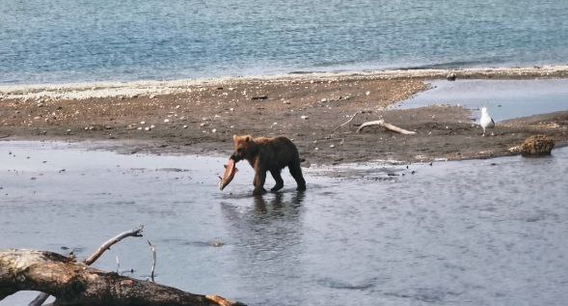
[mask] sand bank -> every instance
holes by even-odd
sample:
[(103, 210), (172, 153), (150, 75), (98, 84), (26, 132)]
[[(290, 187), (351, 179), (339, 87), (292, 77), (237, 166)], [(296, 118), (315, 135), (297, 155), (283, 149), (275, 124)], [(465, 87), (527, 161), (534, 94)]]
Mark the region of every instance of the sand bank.
[[(394, 160), (412, 162), (452, 159), (484, 158), (512, 154), (507, 150), (535, 133), (554, 136), (560, 144), (568, 142), (568, 111), (499, 123), (491, 137), (481, 137), (482, 132), (470, 110), (454, 106), (437, 106), (414, 109), (386, 109), (390, 105), (405, 100), (430, 87), (427, 80), (445, 78), (448, 73), (454, 73), (457, 78), (548, 78), (565, 76), (568, 72), (566, 67), (531, 68), (385, 71), (371, 73), (299, 75), (238, 79), (186, 80), (159, 82), (110, 83), (24, 86), (5, 86), (0, 89), (2, 100), (0, 104), (0, 136), (4, 139), (23, 139), (81, 141), (105, 141), (105, 146), (124, 152), (229, 154), (232, 149), (232, 134), (251, 134), (255, 136), (270, 136), (285, 135), (294, 140), (307, 163), (330, 164), (379, 160)], [(381, 119), (416, 133), (415, 135), (402, 135), (372, 127), (357, 134), (357, 128), (362, 122)], [(344, 124), (356, 114), (356, 118)]]

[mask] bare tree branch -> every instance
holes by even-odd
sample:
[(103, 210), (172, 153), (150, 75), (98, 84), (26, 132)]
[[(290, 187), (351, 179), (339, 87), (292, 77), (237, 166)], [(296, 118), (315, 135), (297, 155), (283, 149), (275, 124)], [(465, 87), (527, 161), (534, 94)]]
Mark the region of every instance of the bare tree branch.
[[(123, 232), (114, 237), (107, 241), (102, 245), (88, 258), (84, 262), (85, 264), (90, 265), (96, 261), (101, 255), (113, 245), (117, 243), (123, 239), (130, 236), (135, 237), (142, 237), (142, 232), (144, 227), (145, 226), (141, 225), (133, 230)], [(28, 306), (41, 306), (49, 298), (49, 294), (44, 293), (40, 293), (35, 299), (28, 304)], [(121, 266), (118, 262), (118, 256), (117, 261), (118, 266)]]
[(127, 237), (142, 237), (142, 233), (144, 226), (140, 225), (139, 227), (131, 230), (123, 232), (112, 238), (107, 241), (102, 245), (88, 258), (84, 262), (85, 264), (90, 265), (96, 261), (101, 255), (113, 245), (117, 243), (123, 239)]
[(151, 279), (153, 283), (154, 281), (154, 277), (156, 262), (156, 250), (154, 246), (154, 244), (153, 246), (149, 240), (148, 239), (148, 244), (149, 244), (152, 255), (152, 260), (151, 275)]
[(370, 110), (365, 110), (361, 111), (357, 111), (354, 115), (352, 115), (350, 119), (343, 123), (337, 126), (331, 133), (332, 134), (334, 134), (337, 129), (346, 125), (352, 121), (358, 115), (364, 113), (368, 113), (373, 112)]

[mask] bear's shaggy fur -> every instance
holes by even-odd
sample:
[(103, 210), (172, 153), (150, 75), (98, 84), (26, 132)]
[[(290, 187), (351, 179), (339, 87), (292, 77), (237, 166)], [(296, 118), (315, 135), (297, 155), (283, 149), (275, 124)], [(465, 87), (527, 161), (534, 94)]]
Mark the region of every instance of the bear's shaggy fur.
[(255, 171), (255, 177), (253, 182), (254, 188), (254, 194), (260, 194), (265, 192), (264, 185), (266, 177), (266, 172), (269, 171), (277, 183), (271, 190), (273, 192), (280, 190), (283, 186), (283, 180), (281, 176), (281, 170), (285, 167), (289, 168), (290, 173), (297, 183), (297, 190), (306, 190), (306, 184), (302, 174), (298, 150), (291, 140), (285, 137), (273, 137), (275, 138), (260, 137), (254, 138), (250, 135), (242, 136), (233, 135), (235, 152), (229, 157), (237, 162), (246, 158)]

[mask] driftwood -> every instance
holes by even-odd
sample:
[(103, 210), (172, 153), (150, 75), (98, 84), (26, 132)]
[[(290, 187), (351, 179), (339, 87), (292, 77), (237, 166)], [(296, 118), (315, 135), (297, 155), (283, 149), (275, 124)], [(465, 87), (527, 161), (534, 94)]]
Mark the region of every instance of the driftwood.
[(148, 242), (152, 255), (152, 261), (151, 274), (150, 278), (153, 283), (155, 281), (154, 278), (156, 262), (156, 250), (154, 245), (148, 240), (147, 242)]
[[(113, 237), (105, 242), (89, 257), (83, 262), (87, 265), (92, 265), (102, 254), (115, 244), (128, 237), (142, 237), (142, 234), (144, 226), (140, 224), (140, 226), (131, 230), (123, 232)], [(27, 305), (30, 306), (41, 306), (49, 298), (49, 294), (43, 292)], [(118, 262), (118, 256), (117, 259)]]
[[(0, 301), (10, 295), (22, 290), (33, 290), (43, 292), (29, 305), (42, 305), (50, 294), (56, 298), (54, 305), (72, 305), (93, 306), (97, 305), (120, 306), (167, 306), (203, 305), (210, 306), (236, 306), (245, 304), (230, 301), (222, 297), (214, 295), (200, 295), (182, 291), (178, 289), (154, 283), (153, 281), (145, 281), (122, 276), (116, 273), (102, 271), (89, 266), (114, 244), (127, 237), (141, 237), (143, 226), (120, 234), (103, 244), (95, 253), (83, 262), (76, 262), (74, 256), (67, 257), (53, 252), (18, 249), (0, 250)], [(152, 276), (155, 266), (155, 248), (150, 244), (153, 255)]]
[(96, 261), (101, 255), (113, 245), (128, 237), (142, 237), (143, 225), (140, 225), (139, 227), (131, 230), (123, 232), (110, 239), (104, 243), (88, 258), (83, 262), (87, 265), (90, 265)]
[(367, 113), (371, 113), (374, 111), (370, 110), (364, 110), (362, 111), (358, 111), (351, 116), (347, 121), (339, 125), (335, 128), (334, 129), (331, 133), (333, 135), (336, 131), (338, 129), (346, 125), (355, 119), (356, 116), (360, 114)]
[(84, 306), (107, 305), (170, 306), (194, 305), (219, 306), (243, 305), (239, 303), (234, 303), (218, 296), (200, 295), (185, 292), (178, 289), (157, 284), (153, 282), (139, 280), (119, 275), (113, 272), (106, 272), (93, 268), (62, 255), (53, 252), (18, 249), (14, 250), (0, 250), (0, 300), (20, 290), (34, 290), (41, 291), (56, 297), (55, 305), (80, 305)]
[(376, 126), (381, 126), (391, 131), (403, 134), (408, 135), (416, 134), (416, 132), (403, 129), (394, 125), (385, 122), (382, 119), (380, 120), (365, 122), (362, 124), (360, 126), (357, 130), (357, 133), (360, 133), (365, 127), (378, 125)]

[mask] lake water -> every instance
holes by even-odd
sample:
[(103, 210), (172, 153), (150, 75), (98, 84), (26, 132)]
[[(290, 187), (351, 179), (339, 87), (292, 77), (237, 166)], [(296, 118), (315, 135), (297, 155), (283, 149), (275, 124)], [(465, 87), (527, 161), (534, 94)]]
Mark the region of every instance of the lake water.
[(15, 84), (154, 79), (162, 79), (277, 74), (299, 71), (324, 71), (430, 67), (446, 68), (558, 64), (567, 64), (568, 57), (568, 1), (497, 0), (471, 1), (467, 0), (439, 1), (432, 0), (384, 1), (356, 0), (352, 1), (244, 0), (211, 1), (207, 0), (138, 1), (84, 0), (21, 1), (0, 0), (0, 84)]
[(400, 108), (404, 109), (421, 107), (433, 105), (460, 105), (474, 111), (476, 117), (480, 118), (480, 107), (486, 107), (494, 120), (499, 121), (545, 113), (568, 110), (568, 79), (543, 79), (541, 80), (458, 80), (453, 82), (436, 80), (431, 82), (432, 88), (418, 94), (410, 99), (389, 107), (393, 109)]
[[(79, 144), (28, 142), (0, 142), (0, 248), (33, 248), (65, 253), (73, 249), (80, 259), (88, 256), (104, 241), (118, 233), (141, 224), (146, 225), (144, 238), (128, 238), (114, 247), (95, 264), (100, 268), (114, 272), (118, 255), (121, 271), (134, 269), (133, 277), (146, 278), (150, 270), (151, 256), (146, 240), (150, 240), (157, 248), (157, 281), (196, 293), (217, 294), (254, 305), (564, 305), (568, 299), (568, 213), (567, 198), (568, 148), (554, 150), (551, 157), (536, 159), (512, 157), (492, 159), (393, 166), (375, 163), (304, 169), (309, 190), (297, 193), (292, 178), (286, 172), (284, 192), (252, 198), (252, 169), (241, 162), (235, 180), (223, 191), (219, 191), (217, 175), (221, 174), (227, 157), (128, 155), (86, 150)], [(34, 294), (19, 294), (2, 301), (0, 305), (24, 305)]]

